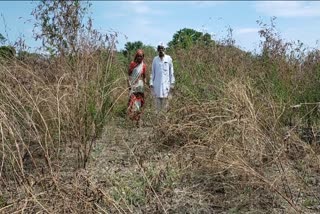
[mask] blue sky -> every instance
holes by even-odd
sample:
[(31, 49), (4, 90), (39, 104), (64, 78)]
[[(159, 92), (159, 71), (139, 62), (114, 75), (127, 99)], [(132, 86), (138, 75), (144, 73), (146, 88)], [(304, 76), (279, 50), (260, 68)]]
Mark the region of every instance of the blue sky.
[[(319, 48), (318, 42), (320, 35), (320, 19), (320, 2), (314, 1), (169, 1), (92, 1), (92, 5), (91, 10), (94, 21), (94, 27), (103, 32), (115, 31), (118, 32), (118, 49), (123, 49), (125, 42), (141, 41), (145, 44), (155, 46), (161, 41), (168, 43), (171, 40), (174, 33), (183, 28), (190, 28), (211, 34), (214, 40), (220, 40), (226, 37), (228, 28), (233, 29), (233, 35), (237, 46), (245, 50), (251, 51), (258, 49), (260, 40), (258, 32), (259, 27), (256, 21), (260, 20), (269, 25), (271, 16), (276, 16), (276, 27), (286, 41), (293, 41), (300, 40), (308, 46), (312, 48)], [(24, 36), (28, 45), (33, 47), (40, 44), (33, 41), (32, 34), (33, 23), (31, 13), (37, 2), (25, 1), (0, 1), (0, 33), (9, 38), (9, 42), (13, 42), (20, 36)]]

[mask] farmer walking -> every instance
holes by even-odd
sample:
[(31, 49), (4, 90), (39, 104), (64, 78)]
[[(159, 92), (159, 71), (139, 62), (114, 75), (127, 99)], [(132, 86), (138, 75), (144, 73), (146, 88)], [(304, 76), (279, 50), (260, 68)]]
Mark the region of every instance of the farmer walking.
[(151, 72), (150, 77), (150, 87), (155, 99), (156, 111), (157, 115), (161, 110), (167, 111), (169, 106), (169, 101), (171, 97), (175, 82), (174, 71), (172, 59), (169, 55), (165, 54), (165, 45), (161, 42), (157, 47), (158, 55), (153, 59)]

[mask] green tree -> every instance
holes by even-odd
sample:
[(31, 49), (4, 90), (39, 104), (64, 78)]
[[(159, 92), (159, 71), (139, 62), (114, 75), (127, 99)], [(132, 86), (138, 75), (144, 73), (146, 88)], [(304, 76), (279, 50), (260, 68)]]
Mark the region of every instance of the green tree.
[(206, 33), (204, 34), (193, 29), (188, 28), (184, 28), (178, 31), (173, 35), (173, 39), (168, 43), (168, 48), (172, 48), (176, 47), (187, 48), (194, 44), (199, 43), (205, 44), (207, 44), (205, 45), (214, 44), (214, 42), (211, 38), (210, 34)]
[(144, 51), (145, 57), (145, 61), (147, 64), (151, 64), (150, 60), (152, 60), (153, 56), (155, 56), (157, 54), (156, 50), (153, 46), (149, 45), (144, 45), (141, 41), (137, 41), (135, 42), (127, 42), (125, 45), (125, 49), (119, 52), (120, 53), (119, 57), (120, 61), (125, 64), (125, 66), (133, 60), (135, 54), (138, 49), (142, 49)]
[(41, 54), (28, 52), (29, 51), (20, 50), (22, 51), (18, 51), (17, 54), (17, 59), (22, 60), (26, 60), (31, 59), (35, 60), (36, 59), (41, 59), (43, 56)]
[(144, 50), (145, 55), (152, 56), (158, 55), (157, 54), (157, 53), (154, 47), (149, 45), (145, 45), (141, 48)]
[(0, 46), (0, 58), (7, 59), (11, 59), (15, 56), (16, 52), (14, 47), (10, 46)]
[(135, 53), (137, 49), (142, 49), (144, 45), (143, 44), (141, 41), (136, 41), (134, 42), (127, 42), (125, 45), (125, 49), (121, 52), (123, 53), (125, 57), (129, 57), (129, 58)]

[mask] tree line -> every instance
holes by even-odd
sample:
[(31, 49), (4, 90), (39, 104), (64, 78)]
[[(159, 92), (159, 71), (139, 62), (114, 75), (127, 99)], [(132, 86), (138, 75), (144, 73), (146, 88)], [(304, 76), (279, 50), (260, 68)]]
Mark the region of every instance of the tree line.
[[(168, 44), (168, 49), (180, 48), (185, 49), (190, 47), (195, 44), (214, 45), (215, 41), (211, 39), (211, 35), (207, 33), (203, 33), (190, 28), (184, 28), (177, 31), (173, 36), (172, 40)], [(21, 57), (29, 54), (25, 51), (20, 52), (16, 53), (15, 47), (8, 45), (4, 45), (7, 39), (0, 33), (0, 42), (3, 46), (0, 46), (0, 57), (13, 58), (17, 53)], [(127, 42), (124, 47), (124, 49), (120, 51), (125, 57), (129, 57), (138, 49), (142, 49), (146, 50), (155, 48), (149, 45), (145, 45), (142, 41), (135, 41), (133, 42)], [(72, 42), (72, 46), (74, 50), (76, 49), (74, 46), (74, 42)], [(53, 47), (52, 49), (49, 45), (49, 50), (53, 51)], [(52, 47), (53, 42), (50, 42)]]

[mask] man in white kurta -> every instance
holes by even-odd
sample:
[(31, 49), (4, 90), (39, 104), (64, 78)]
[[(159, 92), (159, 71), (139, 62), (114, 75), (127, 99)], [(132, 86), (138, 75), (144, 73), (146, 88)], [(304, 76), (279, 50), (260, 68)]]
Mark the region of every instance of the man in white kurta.
[(155, 96), (155, 101), (157, 113), (162, 110), (168, 110), (168, 99), (171, 95), (171, 93), (174, 88), (175, 81), (173, 64), (172, 59), (170, 56), (164, 53), (165, 48), (162, 42), (158, 47), (157, 49), (159, 54), (158, 56), (154, 57), (152, 64), (152, 68), (150, 76), (150, 86), (153, 91), (153, 95)]

